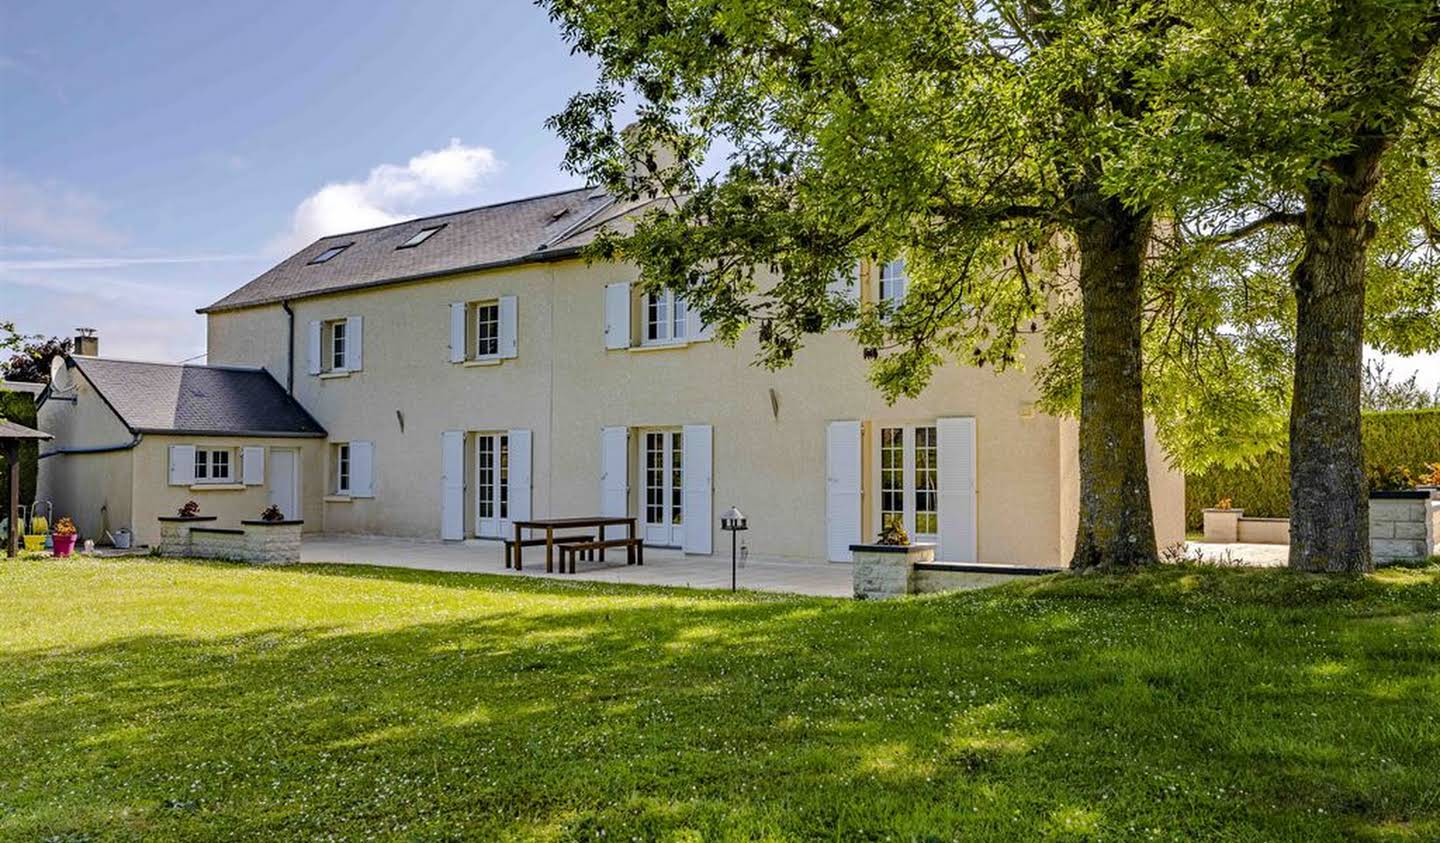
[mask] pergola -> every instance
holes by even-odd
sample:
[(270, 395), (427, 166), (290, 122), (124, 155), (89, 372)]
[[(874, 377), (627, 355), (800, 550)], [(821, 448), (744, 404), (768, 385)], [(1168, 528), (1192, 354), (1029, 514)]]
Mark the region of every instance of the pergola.
[(49, 434), (0, 418), (0, 443), (3, 447), (9, 475), (9, 521), (7, 557), (14, 558), (18, 553), (18, 540), (21, 529), (19, 524), (20, 488), (19, 484), (20, 472), (20, 447), (23, 441), (33, 441), (48, 440), (52, 438)]

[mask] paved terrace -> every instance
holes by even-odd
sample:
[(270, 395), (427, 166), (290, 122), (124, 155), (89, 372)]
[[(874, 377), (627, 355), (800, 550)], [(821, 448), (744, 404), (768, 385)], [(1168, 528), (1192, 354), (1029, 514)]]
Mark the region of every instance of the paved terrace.
[[(470, 540), (459, 544), (433, 540), (339, 535), (306, 536), (302, 543), (302, 561), (308, 563), (366, 564), (441, 571), (588, 580), (603, 582), (719, 589), (730, 586), (730, 562), (728, 552), (709, 557), (688, 556), (677, 550), (646, 548), (644, 566), (625, 566), (623, 550), (613, 550), (607, 563), (576, 561), (576, 574), (545, 574), (542, 548), (525, 548), (523, 573), (504, 568), (501, 544), (496, 541)], [(752, 557), (739, 569), (739, 585), (742, 589), (821, 596), (850, 597), (854, 591), (850, 564), (788, 558)], [(1190, 553), (1199, 553), (1212, 562), (1267, 567), (1285, 565), (1289, 547), (1281, 545), (1231, 544), (1221, 545), (1188, 542)]]

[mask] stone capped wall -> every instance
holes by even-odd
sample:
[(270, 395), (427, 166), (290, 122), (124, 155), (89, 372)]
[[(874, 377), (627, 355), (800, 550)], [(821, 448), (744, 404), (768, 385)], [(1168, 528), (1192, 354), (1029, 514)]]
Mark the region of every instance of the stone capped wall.
[(214, 526), (215, 517), (177, 518), (160, 518), (161, 530), (160, 554), (169, 556), (214, 559), (262, 564), (294, 564), (300, 562), (300, 546), (303, 521), (297, 520), (274, 522), (245, 520), (240, 528), (226, 528)]
[(1371, 497), (1369, 503), (1372, 556), (1377, 563), (1400, 560), (1423, 559), (1433, 555), (1440, 555), (1440, 493), (1405, 493), (1379, 494)]

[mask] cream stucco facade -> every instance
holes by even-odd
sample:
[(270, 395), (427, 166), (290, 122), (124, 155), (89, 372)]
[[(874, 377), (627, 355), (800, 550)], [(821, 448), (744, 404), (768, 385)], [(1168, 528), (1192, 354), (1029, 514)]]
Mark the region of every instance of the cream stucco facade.
[[(637, 295), (630, 302), (631, 347), (607, 349), (607, 286), (636, 280), (633, 268), (569, 260), (540, 262), (305, 297), (279, 303), (207, 313), (209, 363), (265, 367), (284, 385), (289, 371), (295, 398), (328, 432), (328, 442), (304, 445), (305, 519), (325, 531), (441, 538), (446, 474), (442, 442), (445, 432), (463, 432), (463, 537), (480, 533), (478, 457), (481, 433), (529, 432), (529, 510), (536, 517), (593, 514), (602, 511), (602, 430), (626, 429), (628, 514), (646, 516), (646, 476), (645, 433), (708, 425), (713, 448), (709, 519), (735, 504), (750, 516), (747, 544), (755, 554), (812, 559), (826, 558), (833, 473), (826, 435), (831, 422), (859, 422), (859, 536), (869, 541), (881, 524), (881, 430), (905, 430), (904, 471), (913, 475), (915, 450), (940, 419), (973, 418), (974, 562), (1063, 566), (1075, 535), (1077, 484), (1075, 425), (1034, 411), (1036, 395), (1028, 373), (946, 365), (921, 396), (887, 405), (867, 380), (862, 351), (845, 330), (812, 337), (790, 368), (772, 372), (755, 366), (755, 338), (743, 337), (736, 348), (708, 340), (651, 347), (639, 344), (646, 314)], [(495, 360), (451, 362), (452, 305), (513, 297), (515, 355)], [(356, 371), (310, 373), (311, 325), (363, 319), (363, 361)], [(1183, 481), (1154, 447), (1150, 468), (1158, 540), (1164, 546), (1183, 540)], [(337, 487), (338, 443), (366, 443), (373, 496), (344, 495)], [(137, 497), (164, 486), (160, 463), (137, 454), (131, 470)], [(863, 298), (873, 299), (875, 279), (865, 272)], [(165, 498), (145, 510), (170, 508)], [(913, 506), (915, 489), (902, 489)], [(1041, 352), (1035, 337), (1027, 352)]]

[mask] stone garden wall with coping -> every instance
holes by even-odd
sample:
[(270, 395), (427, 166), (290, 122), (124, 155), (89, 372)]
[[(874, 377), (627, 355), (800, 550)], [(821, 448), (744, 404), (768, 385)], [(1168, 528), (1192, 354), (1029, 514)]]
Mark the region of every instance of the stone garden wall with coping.
[(1370, 525), (1372, 556), (1377, 563), (1400, 560), (1422, 559), (1440, 554), (1440, 491), (1418, 491), (1414, 492), (1373, 492), (1370, 501)]
[(258, 520), (243, 520), (239, 528), (221, 527), (214, 525), (217, 519), (212, 516), (159, 518), (161, 533), (159, 552), (166, 556), (213, 559), (261, 564), (294, 564), (300, 561), (301, 530), (304, 522), (300, 520), (266, 521)]
[(913, 544), (909, 545), (851, 545), (854, 593), (855, 599), (883, 599), (911, 594), (920, 594), (983, 588), (1018, 578), (1054, 573), (1060, 569), (1035, 568), (1009, 565), (940, 563), (935, 562), (935, 544)]

